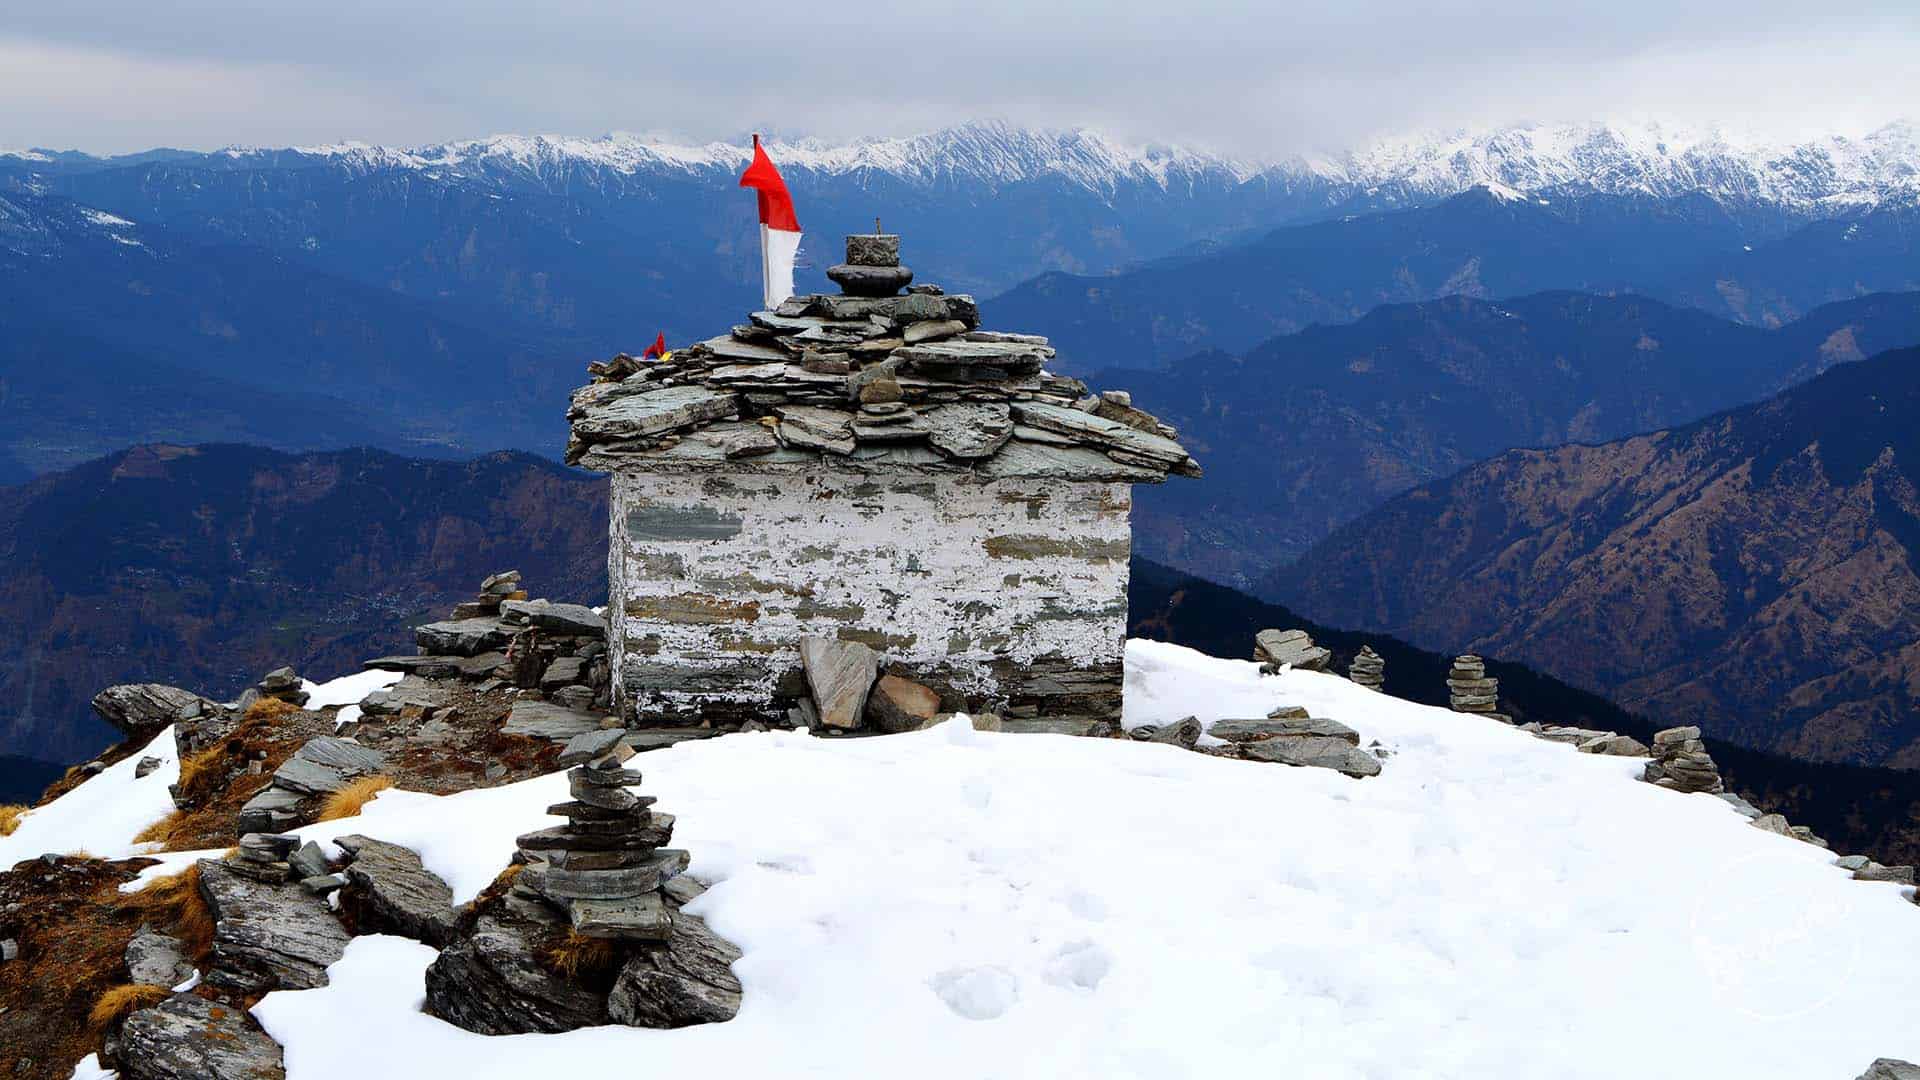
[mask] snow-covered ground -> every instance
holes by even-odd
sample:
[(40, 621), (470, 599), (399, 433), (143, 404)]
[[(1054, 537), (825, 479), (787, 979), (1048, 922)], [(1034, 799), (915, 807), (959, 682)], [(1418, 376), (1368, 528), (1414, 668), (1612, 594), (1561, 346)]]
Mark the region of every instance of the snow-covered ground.
[[(1378, 696), (1333, 676), (1301, 672), (1263, 678), (1251, 662), (1217, 660), (1162, 643), (1129, 644), (1128, 723), (1257, 715), (1286, 702), (1347, 723), (1393, 752), (1376, 779), (1228, 760), (1132, 741), (977, 733), (965, 725), (870, 740), (823, 740), (781, 731), (682, 744), (635, 760), (711, 889), (692, 907), (743, 948), (744, 1009), (732, 1023), (672, 1032), (604, 1028), (551, 1036), (481, 1037), (420, 1012), (429, 947), (393, 937), (356, 938), (325, 989), (270, 994), (254, 1012), (286, 1049), (289, 1076), (518, 1076), (633, 1069), (729, 1076), (1444, 1078), (1448, 1077), (1855, 1077), (1875, 1056), (1920, 1057), (1912, 1004), (1920, 995), (1920, 914), (1900, 886), (1853, 882), (1826, 851), (1753, 828), (1717, 798), (1674, 794), (1634, 780), (1642, 761), (1584, 755), (1488, 721)], [(442, 797), (387, 791), (358, 818), (301, 830), (319, 839), (354, 830), (415, 847), (465, 901), (506, 865), (515, 834), (555, 822), (542, 809), (563, 796), (564, 778)]]

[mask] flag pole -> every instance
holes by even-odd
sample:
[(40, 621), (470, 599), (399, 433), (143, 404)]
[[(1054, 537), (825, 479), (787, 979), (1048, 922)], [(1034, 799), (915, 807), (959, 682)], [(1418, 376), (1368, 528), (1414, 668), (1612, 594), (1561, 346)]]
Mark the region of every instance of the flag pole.
[[(763, 221), (759, 225), (759, 235), (762, 258), (762, 290), (763, 304), (771, 308), (774, 302), (770, 300), (772, 290), (772, 267), (767, 224)], [(760, 133), (754, 132), (752, 136), (753, 149), (758, 152), (760, 144)]]

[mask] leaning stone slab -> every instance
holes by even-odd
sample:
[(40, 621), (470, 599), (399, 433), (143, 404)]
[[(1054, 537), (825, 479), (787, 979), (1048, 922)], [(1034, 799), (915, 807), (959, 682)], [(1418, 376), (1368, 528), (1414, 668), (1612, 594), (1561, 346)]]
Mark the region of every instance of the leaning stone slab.
[(607, 1002), (608, 1014), (615, 1021), (635, 1027), (672, 1028), (731, 1020), (741, 1005), (742, 986), (730, 965), (742, 955), (739, 949), (712, 931), (700, 917), (681, 912), (674, 914), (667, 948), (649, 951), (628, 961), (617, 977)]
[(326, 967), (342, 958), (349, 936), (325, 902), (294, 883), (270, 884), (254, 881), (237, 874), (218, 860), (199, 860), (201, 890), (216, 921), (211, 966), (205, 980), (214, 986), (247, 994), (277, 989), (307, 989), (327, 985)]
[(359, 917), (362, 933), (394, 933), (441, 948), (453, 939), (453, 890), (432, 871), (426, 868), (412, 849), (354, 834), (334, 841), (354, 857), (346, 870), (348, 886), (343, 903), (351, 903)]
[(431, 623), (418, 627), (415, 632), (416, 643), (423, 653), (461, 656), (466, 657), (505, 647), (514, 635), (515, 628), (495, 618), (480, 617)]
[(856, 642), (845, 642), (810, 634), (799, 639), (799, 652), (811, 694), (823, 726), (842, 729), (854, 729), (860, 724), (868, 697), (877, 675), (878, 656), (869, 646)]
[(503, 621), (566, 634), (605, 637), (607, 625), (604, 616), (583, 605), (551, 602), (543, 599), (524, 601), (507, 600), (501, 604), (501, 617)]
[(119, 1048), (120, 1074), (128, 1080), (282, 1080), (285, 1076), (281, 1047), (256, 1024), (247, 1010), (182, 992), (151, 1008), (135, 1012), (122, 1024)]
[(507, 734), (535, 737), (565, 742), (577, 736), (601, 730), (607, 717), (600, 714), (579, 711), (548, 702), (525, 700), (516, 700), (502, 730)]
[(1243, 744), (1242, 755), (1251, 760), (1276, 762), (1289, 765), (1332, 769), (1351, 777), (1359, 778), (1377, 775), (1382, 769), (1376, 758), (1341, 739), (1316, 736), (1273, 738)]

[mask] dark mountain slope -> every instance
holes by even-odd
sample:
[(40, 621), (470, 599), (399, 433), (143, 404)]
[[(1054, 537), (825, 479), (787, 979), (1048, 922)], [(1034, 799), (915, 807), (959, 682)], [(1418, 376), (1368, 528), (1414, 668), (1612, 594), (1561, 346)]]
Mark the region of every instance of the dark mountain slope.
[(1820, 308), (1776, 332), (1744, 326), (1642, 297), (1549, 293), (1493, 302), (1460, 297), (1378, 308), (1353, 324), (1317, 327), (1274, 339), (1239, 357), (1216, 353), (1188, 358), (1164, 373), (1112, 370), (1094, 376), (1095, 385), (1129, 386), (1142, 405), (1178, 427), (1207, 471), (1206, 481), (1144, 490), (1138, 496), (1141, 553), (1226, 581), (1252, 581), (1391, 496), (1508, 449), (1601, 441), (1681, 423), (1773, 392), (1870, 351), (1920, 343), (1920, 293), (1877, 296)]
[(140, 447), (0, 492), (0, 612), (0, 750), (47, 760), (76, 760), (111, 741), (105, 725), (91, 718), (86, 703), (99, 688), (124, 681), (168, 681), (211, 694), (233, 694), (268, 669), (287, 662), (314, 678), (348, 673), (367, 657), (407, 646), (406, 621), (462, 599), (488, 572), (515, 567), (553, 599), (604, 602), (606, 527), (605, 481), (526, 456), (500, 453), (465, 463), (418, 461), (363, 449), (292, 456), (249, 446)]
[(1840, 366), (1774, 398), (1678, 428), (1595, 446), (1511, 452), (1404, 495), (1335, 533), (1266, 587), (1323, 619), (1391, 631), (1430, 648), (1475, 648), (1517, 659), (1671, 722), (1694, 722), (1729, 739), (1811, 758), (1920, 768), (1920, 495), (1914, 471), (1920, 448), (1920, 349), (1905, 349)]

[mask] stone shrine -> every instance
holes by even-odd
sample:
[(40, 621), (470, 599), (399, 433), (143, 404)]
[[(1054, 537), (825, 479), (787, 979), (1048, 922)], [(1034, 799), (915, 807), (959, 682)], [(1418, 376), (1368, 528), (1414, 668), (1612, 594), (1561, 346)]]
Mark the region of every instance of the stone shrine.
[(724, 333), (649, 362), (622, 355), (588, 367), (594, 381), (573, 394), (567, 462), (611, 473), (609, 639), (615, 705), (634, 724), (741, 723), (778, 717), (808, 694), (799, 651), (803, 637), (863, 644), (877, 651), (882, 671), (911, 678), (939, 693), (942, 710), (985, 711), (1065, 730), (1119, 720), (1132, 485), (1200, 472), (1172, 430), (1118, 392), (1091, 395), (1083, 383), (1044, 370), (1054, 350), (1038, 335), (984, 331), (974, 299), (911, 281), (895, 235), (849, 236), (846, 261), (829, 272), (844, 294), (796, 296)]

